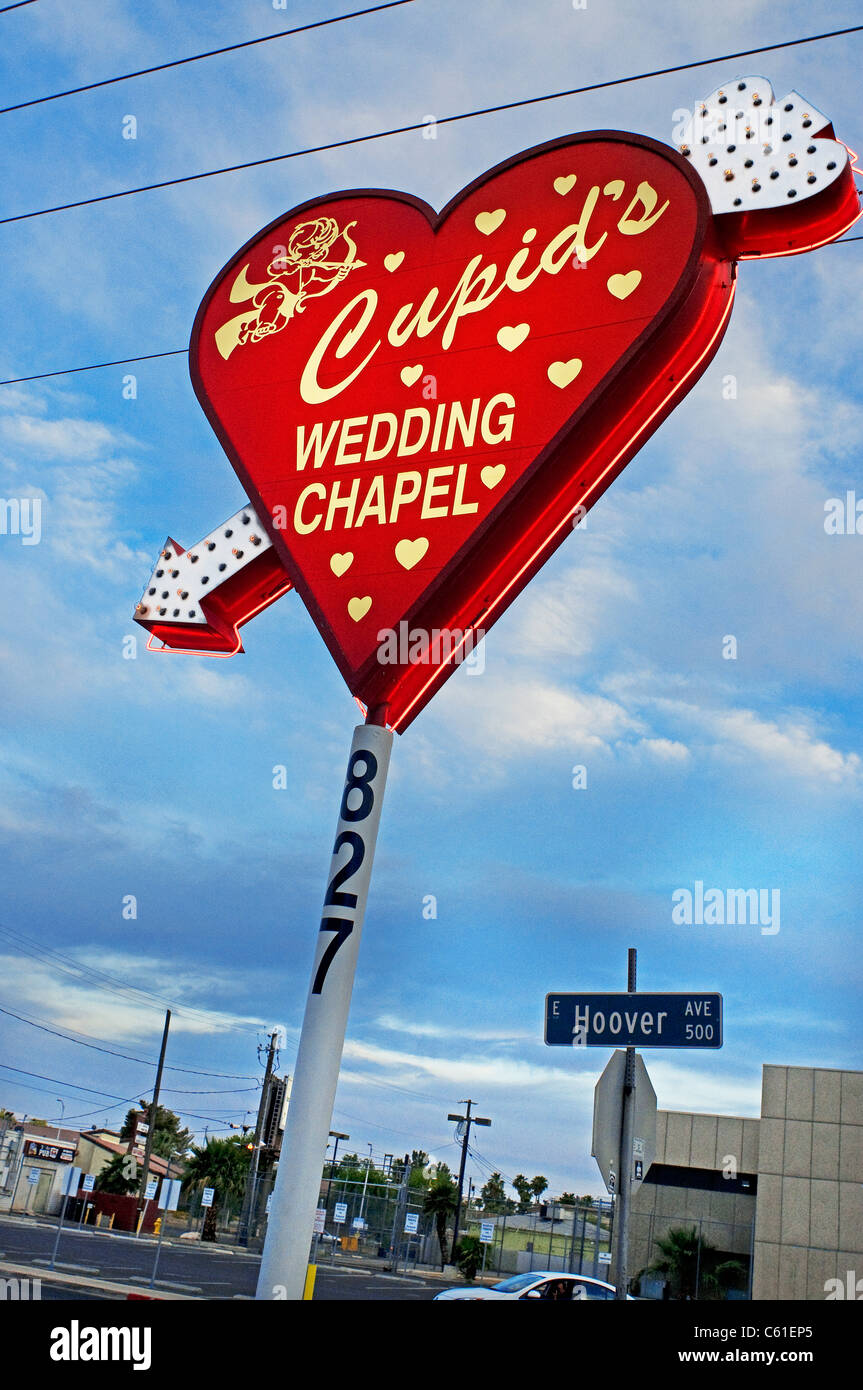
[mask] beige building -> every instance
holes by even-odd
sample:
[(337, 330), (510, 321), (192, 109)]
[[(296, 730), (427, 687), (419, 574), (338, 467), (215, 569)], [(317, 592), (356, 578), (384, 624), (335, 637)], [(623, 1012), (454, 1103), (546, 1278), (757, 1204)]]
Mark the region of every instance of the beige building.
[(757, 1299), (825, 1299), (827, 1281), (839, 1279), (847, 1289), (848, 1273), (863, 1274), (863, 1072), (776, 1066), (763, 1067), (761, 1122), (759, 1128), (759, 1186), (756, 1212), (753, 1297)]
[(838, 1279), (845, 1290), (863, 1273), (863, 1072), (768, 1065), (763, 1066), (761, 1119), (658, 1111), (656, 1157), (633, 1201), (629, 1266), (634, 1272), (645, 1268), (659, 1255), (656, 1243), (671, 1227), (696, 1226), (705, 1240), (729, 1257), (749, 1264), (752, 1299), (824, 1300)]
[[(112, 1159), (129, 1151), (129, 1145), (115, 1132), (107, 1130), (76, 1131), (27, 1121), (7, 1123), (0, 1136), (0, 1210), (35, 1215), (54, 1215), (59, 1212), (66, 1172), (73, 1165), (80, 1169), (82, 1177), (89, 1174), (97, 1176)], [(169, 1168), (165, 1159), (153, 1153), (149, 1163), (150, 1177), (158, 1179), (181, 1176), (183, 1165), (173, 1161)], [(132, 1151), (139, 1163), (143, 1158), (143, 1147), (139, 1146)]]
[(77, 1161), (78, 1131), (32, 1121), (8, 1122), (0, 1138), (0, 1210), (49, 1215), (58, 1211), (68, 1171)]

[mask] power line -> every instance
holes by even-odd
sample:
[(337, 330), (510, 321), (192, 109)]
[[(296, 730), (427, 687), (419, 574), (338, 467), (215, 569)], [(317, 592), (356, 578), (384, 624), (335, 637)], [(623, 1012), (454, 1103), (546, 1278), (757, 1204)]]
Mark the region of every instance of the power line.
[(188, 349), (184, 348), (123, 359), (103, 362), (24, 377), (0, 381), (0, 385), (20, 384), (55, 376), (66, 375), (95, 370), (120, 365), (125, 365), (177, 355), (187, 355)]
[(170, 1000), (153, 992), (129, 985), (106, 973), (82, 964), (52, 948), (42, 946), (31, 938), (0, 925), (0, 938), (5, 938), (13, 948), (79, 980), (147, 1007), (163, 1009), (167, 1004), (178, 1014), (191, 1018), (211, 1022), (216, 1019), (225, 1030), (247, 1033), (248, 1029), (223, 1022), (221, 1016), (211, 1011), (197, 1009), (191, 1006), (177, 1006)]
[(16, 0), (16, 2), (11, 4), (6, 5), (0, 8), (0, 14), (26, 6), (24, 5), (35, 3), (37, 0)]
[[(42, 216), (189, 183), (225, 174), (263, 166), (313, 154), (318, 154), (424, 129), (429, 123), (424, 120), (396, 127), (328, 142), (323, 144), (165, 180), (0, 218), (0, 225), (15, 223)], [(714, 64), (860, 32), (863, 24), (778, 43), (726, 54), (552, 93), (493, 105), (434, 119), (437, 127), (502, 112), (672, 74)]]
[[(24, 1022), (40, 1030), (81, 1046), (124, 1059), (150, 1066), (156, 1066), (156, 1059), (144, 1059), (120, 1052), (109, 1047), (96, 1045), (107, 1040), (93, 1039), (89, 1042), (81, 1040), (92, 1036), (84, 1034), (77, 1037), (52, 1027), (41, 1021), (28, 1018), (0, 1005), (0, 1013)], [(253, 1076), (245, 1074), (233, 1074), (165, 1064), (165, 1069), (202, 1076), (218, 1077), (224, 1079), (233, 1079), (256, 1080)]]
[[(321, 28), (415, 2), (413, 0), (387, 0), (387, 2), (354, 12), (304, 24), (288, 30), (228, 45), (142, 69), (20, 102), (0, 109), (0, 115), (9, 113), (122, 82), (139, 77), (166, 70)], [(33, 0), (22, 0), (24, 4)]]
[[(19, 1075), (48, 1081), (55, 1085), (100, 1095), (116, 1102), (116, 1105), (105, 1105), (90, 1113), (99, 1113), (103, 1110), (117, 1108), (117, 1105), (134, 1103), (134, 1099), (121, 1098), (114, 1093), (110, 1093), (94, 1088), (18, 1068), (5, 1063), (0, 1063), (1, 1069), (14, 1072)], [(175, 1112), (180, 1116), (202, 1119), (206, 1121), (213, 1120), (219, 1122), (222, 1115), (245, 1113), (240, 1111), (239, 1107), (227, 1108), (215, 1114), (201, 1114), (177, 1107)], [(14, 1082), (2, 1077), (5, 1084), (22, 1086), (26, 1083)], [(44, 1088), (27, 1084), (27, 1089), (42, 1092)]]
[(90, 1087), (18, 1068), (5, 1063), (0, 1063), (0, 1068), (25, 1076), (47, 1081), (57, 1085), (64, 1086), (113, 1099), (119, 1101), (124, 1100), (115, 1093), (110, 1093)]

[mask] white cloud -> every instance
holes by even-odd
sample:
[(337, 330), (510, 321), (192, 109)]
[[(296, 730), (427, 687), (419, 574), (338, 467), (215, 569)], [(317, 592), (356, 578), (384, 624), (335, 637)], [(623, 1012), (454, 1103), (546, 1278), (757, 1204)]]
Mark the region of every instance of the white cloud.
[(129, 983), (130, 995), (111, 994), (82, 976), (77, 979), (35, 959), (13, 955), (0, 956), (0, 961), (7, 998), (13, 998), (24, 1012), (34, 1012), (44, 1021), (69, 1030), (126, 1043), (159, 1039), (164, 1025), (164, 1005), (134, 997), (134, 979), (143, 987), (166, 992), (178, 1005), (171, 1017), (171, 1034), (218, 1035), (240, 1028), (251, 1031), (262, 1027), (262, 1019), (218, 1010), (199, 1011), (196, 1001), (218, 987), (225, 993), (230, 986), (230, 973), (209, 971), (200, 976), (194, 966), (157, 957), (142, 957), (84, 947), (67, 953), (87, 966), (124, 976)]
[(30, 456), (55, 461), (92, 461), (104, 455), (106, 451), (129, 447), (135, 442), (127, 436), (98, 421), (70, 417), (50, 420), (20, 413), (0, 417), (0, 439), (9, 445), (22, 449)]
[(511, 1029), (479, 1029), (442, 1024), (422, 1023), (411, 1020), (403, 1020), (393, 1015), (381, 1015), (374, 1020), (376, 1026), (384, 1030), (403, 1033), (419, 1037), (449, 1038), (462, 1040), (481, 1041), (514, 1042), (533, 1039), (533, 1034)]
[(713, 716), (713, 725), (718, 736), (747, 754), (751, 754), (792, 775), (838, 783), (859, 783), (863, 767), (860, 756), (854, 752), (844, 754), (814, 733), (807, 723), (787, 721), (781, 727), (775, 722), (761, 718), (750, 710), (737, 710)]
[(356, 1062), (365, 1062), (388, 1069), (389, 1079), (403, 1083), (419, 1076), (430, 1077), (457, 1085), (481, 1085), (491, 1087), (526, 1088), (549, 1085), (555, 1086), (581, 1084), (578, 1077), (562, 1068), (538, 1065), (516, 1059), (483, 1057), (467, 1059), (425, 1055), (384, 1048), (354, 1039), (347, 1039), (344, 1056)]
[(498, 660), (498, 665), (481, 676), (464, 678), (451, 683), (436, 709), (464, 741), (483, 741), (492, 729), (494, 755), (511, 757), (538, 750), (567, 748), (575, 752), (605, 748), (624, 733), (641, 729), (641, 722), (618, 704), (604, 697), (562, 688), (554, 683), (503, 669)]

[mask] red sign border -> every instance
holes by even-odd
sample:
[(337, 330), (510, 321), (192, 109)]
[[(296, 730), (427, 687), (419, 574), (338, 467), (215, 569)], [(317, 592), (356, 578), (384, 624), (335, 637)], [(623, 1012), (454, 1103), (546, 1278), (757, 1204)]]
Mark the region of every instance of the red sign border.
[[(198, 367), (198, 347), (203, 322), (214, 295), (230, 273), (264, 238), (290, 219), (325, 204), (361, 197), (400, 201), (423, 213), (435, 233), (464, 200), (505, 172), (548, 152), (599, 141), (643, 148), (671, 163), (689, 183), (696, 198), (696, 224), (689, 258), (668, 301), (608, 373), (531, 462), (520, 477), (402, 617), (409, 624), (470, 564), (471, 553), (492, 526), (497, 528), (542, 471), (551, 456), (560, 449), (602, 398), (609, 394), (667, 326), (695, 286), (714, 216), (703, 180), (690, 163), (671, 146), (647, 136), (612, 130), (594, 130), (557, 137), (529, 148), (493, 166), (459, 191), (439, 212), (418, 196), (392, 189), (348, 189), (316, 196), (282, 213), (255, 234), (227, 261), (211, 282), (196, 312), (189, 343), (189, 366), (193, 389), (206, 416), (253, 504), (258, 496), (250, 475), (210, 403)], [(373, 654), (358, 668), (351, 667), (344, 659), (337, 638), (286, 545), (285, 533), (273, 525), (271, 516), (260, 509), (258, 513), (295, 588), (309, 611), (349, 689), (355, 694), (362, 687), (371, 685), (381, 669)], [(413, 716), (416, 700), (412, 700), (392, 727), (406, 728), (405, 713)], [(545, 553), (555, 533), (551, 527), (541, 550)], [(403, 683), (404, 671), (399, 669), (393, 692)], [(454, 667), (440, 667), (440, 676), (445, 679)], [(515, 598), (530, 576), (516, 587), (509, 601)], [(716, 251), (720, 259), (734, 259), (726, 252)], [(496, 600), (496, 615), (503, 611)], [(429, 682), (437, 689), (439, 680)]]

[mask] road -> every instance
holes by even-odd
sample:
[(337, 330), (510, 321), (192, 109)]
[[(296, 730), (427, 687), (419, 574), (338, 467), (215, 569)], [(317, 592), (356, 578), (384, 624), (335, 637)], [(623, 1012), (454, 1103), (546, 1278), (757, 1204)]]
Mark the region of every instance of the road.
[[(164, 1242), (161, 1250), (156, 1287), (194, 1297), (221, 1299), (254, 1296), (260, 1255), (237, 1251), (208, 1250), (199, 1246)], [(156, 1245), (150, 1240), (139, 1241), (130, 1235), (64, 1227), (57, 1254), (57, 1270), (65, 1274), (113, 1280), (129, 1285), (130, 1289), (146, 1290), (153, 1268)], [(354, 1268), (319, 1264), (314, 1299), (321, 1301), (369, 1300), (428, 1301), (442, 1288), (440, 1282), (416, 1276), (394, 1276), (361, 1267)], [(56, 1237), (57, 1223), (0, 1218), (0, 1260), (47, 1270)], [(42, 1298), (93, 1298), (94, 1290), (72, 1286), (66, 1290), (42, 1284)]]

